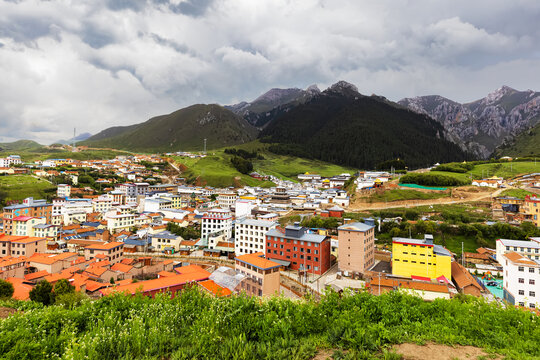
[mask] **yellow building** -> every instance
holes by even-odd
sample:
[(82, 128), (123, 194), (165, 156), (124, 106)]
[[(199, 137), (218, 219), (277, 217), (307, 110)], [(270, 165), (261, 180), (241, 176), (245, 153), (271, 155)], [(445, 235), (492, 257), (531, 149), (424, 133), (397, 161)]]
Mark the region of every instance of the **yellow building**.
[(530, 221), (539, 228), (540, 226), (540, 199), (539, 197), (527, 195), (522, 206), (520, 207), (520, 211), (523, 215), (525, 221)]
[(451, 281), (451, 263), (452, 257), (450, 252), (442, 246), (433, 244), (433, 237), (427, 234), (424, 239), (393, 238), (392, 265), (392, 273), (397, 276), (410, 277), (414, 276), (425, 277), (432, 279), (444, 276)]

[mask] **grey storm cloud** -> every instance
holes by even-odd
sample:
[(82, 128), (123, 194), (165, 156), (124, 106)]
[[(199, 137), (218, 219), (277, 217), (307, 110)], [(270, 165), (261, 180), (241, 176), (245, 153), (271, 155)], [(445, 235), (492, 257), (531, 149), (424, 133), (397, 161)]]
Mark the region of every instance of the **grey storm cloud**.
[(305, 87), (316, 82), (322, 89), (341, 79), (354, 83), (362, 93), (383, 95), (392, 100), (418, 95), (439, 94), (461, 102), (476, 100), (504, 84), (520, 89), (536, 88), (540, 77), (540, 1), (522, 0), (517, 4), (504, 0), (452, 1), (435, 0), (430, 2), (339, 0), (80, 0), (75, 2), (27, 0), (0, 2), (0, 142), (26, 138), (48, 143), (72, 136), (73, 126), (79, 131), (95, 133), (110, 126), (131, 124), (196, 103), (216, 103), (227, 104), (254, 99), (272, 87)]

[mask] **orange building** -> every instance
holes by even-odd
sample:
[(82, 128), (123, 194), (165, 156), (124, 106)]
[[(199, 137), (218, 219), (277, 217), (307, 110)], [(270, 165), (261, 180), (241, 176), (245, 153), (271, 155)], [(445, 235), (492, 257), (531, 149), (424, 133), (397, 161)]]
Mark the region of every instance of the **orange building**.
[(280, 271), (281, 265), (278, 263), (264, 258), (264, 253), (260, 252), (256, 253), (242, 255), (235, 258), (235, 269), (248, 277), (249, 281), (242, 282), (242, 290), (246, 292), (248, 295), (263, 296), (267, 296), (278, 295), (280, 292)]
[(115, 264), (122, 261), (123, 257), (123, 253), (124, 243), (120, 242), (111, 242), (102, 244), (92, 245), (85, 247), (85, 259), (90, 260), (96, 258), (106, 258), (111, 264)]
[(8, 235), (14, 235), (13, 219), (20, 216), (33, 217), (45, 217), (47, 225), (51, 223), (52, 209), (53, 205), (45, 200), (35, 200), (32, 198), (26, 198), (23, 202), (23, 204), (18, 204), (4, 207), (4, 215), (3, 219), (4, 227), (4, 233)]
[(1, 234), (0, 237), (0, 257), (9, 256), (24, 256), (29, 257), (36, 253), (45, 253), (47, 246), (47, 239), (45, 238), (34, 237), (24, 236), (17, 236)]

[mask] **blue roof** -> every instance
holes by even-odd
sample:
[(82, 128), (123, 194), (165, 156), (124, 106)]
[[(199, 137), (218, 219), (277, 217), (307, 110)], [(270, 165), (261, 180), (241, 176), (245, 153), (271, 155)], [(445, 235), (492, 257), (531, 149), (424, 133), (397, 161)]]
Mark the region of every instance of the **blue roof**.
[[(273, 236), (278, 237), (295, 240), (312, 242), (317, 243), (322, 243), (327, 237), (323, 235), (308, 233), (302, 233), (300, 237), (288, 236), (280, 231), (276, 229), (271, 229), (265, 234), (268, 236)], [(295, 230), (299, 230), (302, 229), (301, 227), (293, 226), (290, 227)]]
[(361, 232), (365, 232), (375, 227), (373, 225), (369, 225), (361, 222), (355, 222), (353, 223), (349, 223), (338, 227), (338, 230), (355, 231)]

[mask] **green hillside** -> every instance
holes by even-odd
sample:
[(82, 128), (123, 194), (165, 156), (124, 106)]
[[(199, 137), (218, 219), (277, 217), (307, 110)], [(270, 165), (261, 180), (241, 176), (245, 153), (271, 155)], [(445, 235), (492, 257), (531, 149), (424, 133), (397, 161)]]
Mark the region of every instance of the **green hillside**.
[[(238, 186), (242, 185), (257, 186), (273, 186), (273, 183), (261, 181), (240, 173), (231, 164), (232, 155), (226, 154), (223, 149), (210, 151), (207, 157), (194, 159), (187, 157), (173, 157), (178, 164), (182, 164), (181, 168), (185, 169), (182, 176), (186, 177), (189, 181), (216, 187)], [(328, 176), (338, 175), (342, 173), (355, 173), (354, 169), (316, 160), (300, 158), (292, 156), (274, 154), (268, 151), (269, 144), (263, 144), (257, 141), (230, 148), (257, 152), (261, 157), (252, 160), (254, 171), (267, 175), (272, 175), (282, 179), (297, 181), (297, 174), (308, 172)]]
[(507, 156), (516, 157), (531, 157), (536, 156), (540, 157), (540, 122), (536, 126), (529, 130), (526, 130), (516, 137), (514, 139), (511, 144), (507, 145), (503, 145), (496, 150), (494, 156), (497, 157)]
[(0, 143), (0, 152), (26, 151), (34, 150), (38, 150), (42, 148), (43, 148), (43, 146), (36, 142), (31, 140), (19, 140), (14, 142), (8, 143)]
[(311, 158), (352, 167), (372, 169), (386, 161), (402, 159), (409, 168), (427, 167), (437, 162), (465, 160), (468, 156), (460, 150), (458, 146), (444, 139), (441, 135), (444, 130), (440, 124), (426, 116), (415, 113), (377, 97), (367, 97), (360, 94), (348, 84), (342, 82), (335, 85), (304, 104), (299, 105), (276, 119), (261, 132), (261, 140), (270, 143), (279, 143), (269, 148), (276, 153)]
[(11, 175), (7, 176), (0, 176), (0, 204), (4, 205), (9, 201), (13, 200), (18, 201), (22, 200), (28, 197), (33, 197), (37, 199), (43, 199), (55, 193), (56, 187), (46, 180), (27, 175)]
[(203, 150), (203, 141), (207, 138), (207, 149), (213, 149), (231, 145), (241, 144), (253, 140), (256, 136), (257, 130), (245, 120), (219, 105), (203, 105), (199, 104), (184, 108), (167, 115), (158, 116), (140, 124), (124, 127), (116, 127), (107, 129), (78, 144), (93, 147), (101, 147), (146, 152), (160, 152), (192, 150)]

